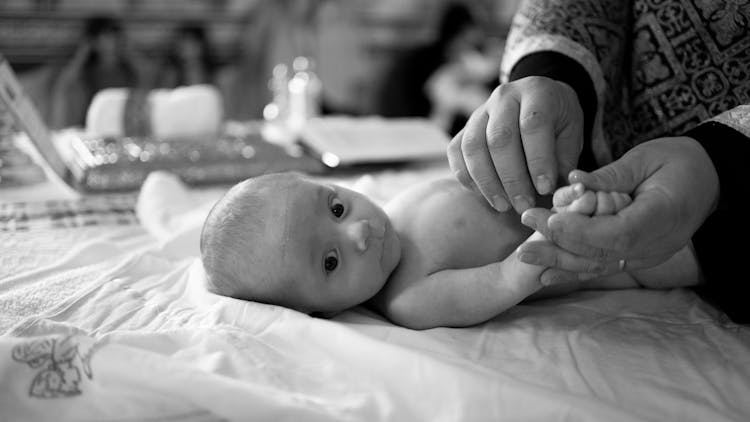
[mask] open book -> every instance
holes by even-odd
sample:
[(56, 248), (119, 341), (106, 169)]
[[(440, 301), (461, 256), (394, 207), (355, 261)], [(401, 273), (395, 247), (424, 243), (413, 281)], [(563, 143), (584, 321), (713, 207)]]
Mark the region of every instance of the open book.
[(400, 162), (444, 158), (449, 139), (446, 133), (427, 119), (417, 118), (387, 119), (376, 117), (359, 118), (353, 117), (322, 117), (313, 119), (307, 123), (302, 133), (301, 141), (329, 167), (371, 163)]

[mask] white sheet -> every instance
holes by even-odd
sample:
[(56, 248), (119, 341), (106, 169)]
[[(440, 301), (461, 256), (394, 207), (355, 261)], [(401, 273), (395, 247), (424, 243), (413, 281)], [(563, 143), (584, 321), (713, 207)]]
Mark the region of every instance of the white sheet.
[[(163, 177), (151, 180), (155, 193), (170, 185), (175, 196), (149, 206), (147, 185), (138, 212), (153, 238), (142, 231), (84, 241), (53, 266), (0, 279), (0, 302), (6, 334), (0, 340), (0, 420), (308, 420), (424, 420), (741, 421), (750, 418), (750, 328), (731, 323), (689, 290), (585, 292), (562, 298), (523, 304), (486, 323), (472, 328), (417, 331), (401, 328), (360, 307), (329, 320), (316, 319), (288, 309), (216, 296), (205, 291), (197, 253), (195, 224), (217, 192), (195, 199)], [(357, 181), (354, 186), (386, 198), (396, 189), (427, 176), (391, 173)], [(9, 300), (31, 301), (63, 290), (54, 304), (38, 304), (33, 315), (8, 308)]]

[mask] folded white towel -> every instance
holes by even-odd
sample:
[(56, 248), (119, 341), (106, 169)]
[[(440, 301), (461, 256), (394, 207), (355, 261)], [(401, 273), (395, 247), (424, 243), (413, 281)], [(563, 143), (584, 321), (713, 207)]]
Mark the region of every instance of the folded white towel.
[[(216, 136), (221, 127), (223, 116), (221, 96), (217, 89), (210, 85), (194, 85), (172, 89), (159, 89), (150, 91), (147, 98), (148, 121), (151, 133), (156, 139), (176, 139), (210, 137)], [(124, 123), (126, 116), (126, 104), (131, 90), (124, 88), (109, 88), (98, 92), (92, 100), (87, 112), (86, 121), (86, 134), (93, 137), (126, 136), (126, 128)]]
[(170, 90), (166, 89), (153, 90), (150, 94), (149, 99), (151, 111), (151, 127), (153, 136), (158, 139), (178, 139), (187, 138), (214, 137), (219, 131), (223, 118), (222, 102), (220, 93), (216, 88), (210, 85), (193, 85)]

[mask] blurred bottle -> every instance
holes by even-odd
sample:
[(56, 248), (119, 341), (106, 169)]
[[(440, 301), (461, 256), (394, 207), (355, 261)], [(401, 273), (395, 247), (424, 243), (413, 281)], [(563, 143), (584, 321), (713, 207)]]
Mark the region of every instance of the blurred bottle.
[(263, 113), (264, 119), (268, 122), (282, 122), (287, 120), (289, 112), (289, 95), (288, 86), (289, 82), (288, 69), (287, 65), (283, 64), (278, 64), (273, 68), (272, 77), (269, 83), (269, 88), (272, 93), (272, 102), (265, 106)]
[(265, 123), (263, 131), (265, 138), (272, 142), (283, 144), (287, 144), (293, 141), (292, 136), (287, 127), (287, 123), (289, 114), (289, 73), (287, 64), (277, 64), (272, 71), (272, 77), (269, 81), (268, 86), (272, 94), (272, 101), (263, 108), (263, 116)]
[(320, 115), (320, 108), (322, 87), (321, 82), (314, 70), (314, 63), (309, 57), (299, 56), (294, 59), (293, 64), (294, 75), (288, 82), (288, 96), (289, 113), (287, 119), (289, 129), (295, 134), (299, 134), (309, 119)]

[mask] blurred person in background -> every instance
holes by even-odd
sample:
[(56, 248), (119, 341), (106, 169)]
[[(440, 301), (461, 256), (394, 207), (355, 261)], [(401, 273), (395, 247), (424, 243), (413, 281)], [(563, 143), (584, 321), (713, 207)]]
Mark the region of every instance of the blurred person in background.
[(214, 53), (204, 28), (200, 23), (186, 23), (176, 28), (165, 54), (164, 60), (157, 71), (156, 86), (162, 88), (174, 88), (180, 86), (185, 86), (201, 84), (213, 84), (217, 65), (214, 57)]
[(128, 42), (120, 24), (116, 19), (102, 16), (89, 18), (86, 22), (83, 37), (71, 60), (65, 65), (54, 84), (50, 114), (51, 126), (56, 129), (73, 126), (84, 126), (88, 105), (96, 93), (104, 88), (119, 87), (136, 87), (140, 82), (139, 71), (132, 53), (129, 51)]
[(498, 83), (497, 72), (500, 64), (503, 42), (489, 44), (484, 48), (479, 48), (472, 43), (459, 44), (447, 61), (434, 71), (425, 84), (424, 90), (431, 105), (429, 118), (448, 133), (454, 135), (465, 125), (470, 115), (489, 98), (492, 90)]
[(488, 59), (483, 53), (482, 45), (485, 37), (467, 4), (458, 2), (448, 4), (442, 13), (435, 40), (428, 44), (415, 47), (398, 58), (386, 74), (378, 100), (377, 113), (386, 117), (432, 117), (435, 122), (451, 134), (455, 134), (465, 123), (469, 115), (488, 98), (491, 91), (497, 83), (497, 67), (499, 63), (499, 51), (496, 59)]

